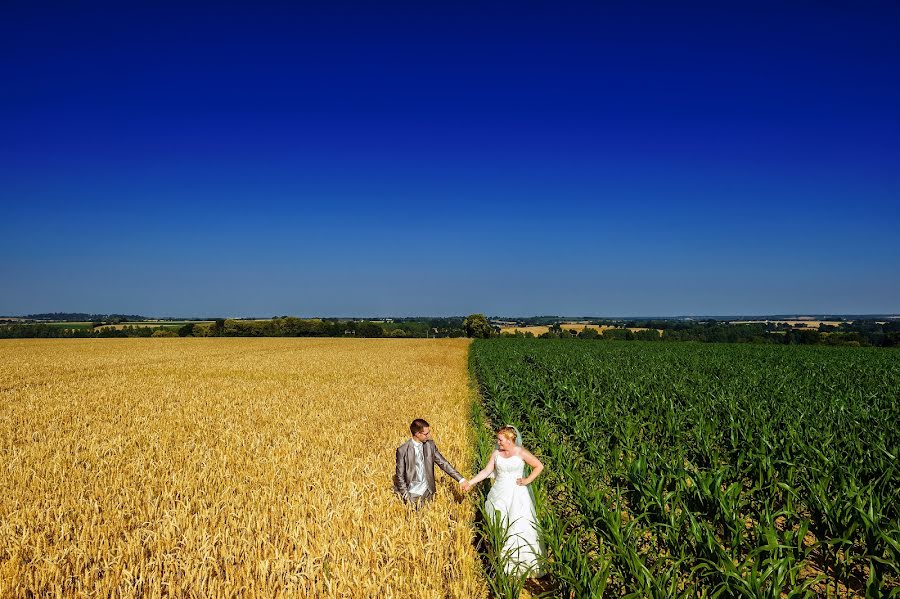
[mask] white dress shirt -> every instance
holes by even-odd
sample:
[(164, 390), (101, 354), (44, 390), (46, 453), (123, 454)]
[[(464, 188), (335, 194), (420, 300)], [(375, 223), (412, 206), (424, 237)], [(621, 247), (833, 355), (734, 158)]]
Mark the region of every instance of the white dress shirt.
[(428, 488), (425, 475), (424, 449), (423, 444), (413, 439), (413, 444), (415, 452), (415, 457), (416, 473), (414, 478), (409, 487), (408, 493), (412, 496), (421, 496), (428, 492)]

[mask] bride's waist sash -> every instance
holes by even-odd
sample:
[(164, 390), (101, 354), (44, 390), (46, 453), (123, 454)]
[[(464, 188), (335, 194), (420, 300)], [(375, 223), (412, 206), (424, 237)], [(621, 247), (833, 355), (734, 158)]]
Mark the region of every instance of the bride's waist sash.
[(494, 485), (499, 485), (501, 484), (506, 485), (511, 484), (515, 484), (517, 479), (523, 477), (520, 475), (507, 475), (503, 476), (499, 476), (494, 479)]

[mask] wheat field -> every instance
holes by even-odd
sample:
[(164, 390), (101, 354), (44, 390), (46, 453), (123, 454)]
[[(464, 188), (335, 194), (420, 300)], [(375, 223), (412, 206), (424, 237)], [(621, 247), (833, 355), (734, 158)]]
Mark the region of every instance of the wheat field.
[(408, 437), (408, 423), (417, 416), (428, 419), (440, 451), (464, 474), (471, 472), (470, 390), (466, 365), (468, 340), (161, 338), (157, 339), (19, 340), (0, 341), (0, 597), (176, 596), (195, 597), (483, 597), (486, 593), (473, 543), (473, 504), (460, 496), (455, 482), (438, 470), (438, 498), (418, 513), (401, 504), (390, 491), (395, 448)]

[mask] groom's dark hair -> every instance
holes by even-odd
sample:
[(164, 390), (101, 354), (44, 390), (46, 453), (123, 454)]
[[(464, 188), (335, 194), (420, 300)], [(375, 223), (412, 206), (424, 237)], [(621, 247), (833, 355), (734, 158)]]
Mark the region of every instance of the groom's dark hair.
[(415, 419), (410, 425), (410, 431), (412, 435), (414, 435), (420, 432), (425, 428), (431, 426), (428, 422), (423, 419)]

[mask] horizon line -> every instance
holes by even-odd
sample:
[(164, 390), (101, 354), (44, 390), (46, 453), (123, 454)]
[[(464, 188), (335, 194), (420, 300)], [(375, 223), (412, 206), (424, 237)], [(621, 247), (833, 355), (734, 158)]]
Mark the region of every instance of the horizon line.
[(249, 315), (209, 316), (188, 316), (128, 314), (124, 312), (45, 312), (17, 315), (0, 315), (0, 319), (33, 319), (37, 315), (68, 314), (81, 314), (99, 316), (135, 316), (149, 320), (211, 320), (222, 319), (245, 320), (266, 320), (289, 317), (303, 319), (370, 320), (381, 319), (394, 319), (465, 318), (471, 314), (482, 314), (493, 320), (521, 320), (539, 318), (548, 318), (590, 320), (625, 320), (706, 319), (729, 320), (753, 318), (758, 319), (789, 318), (801, 320), (826, 320), (830, 317), (865, 319), (870, 318), (884, 318), (893, 319), (900, 318), (900, 313), (896, 312), (857, 313), (851, 312), (773, 312), (717, 314), (707, 313), (688, 313), (665, 315), (645, 315), (551, 314), (514, 315), (490, 314), (482, 312), (446, 315), (428, 314), (407, 315), (393, 314), (360, 316), (338, 315), (297, 315), (285, 314), (270, 316)]

